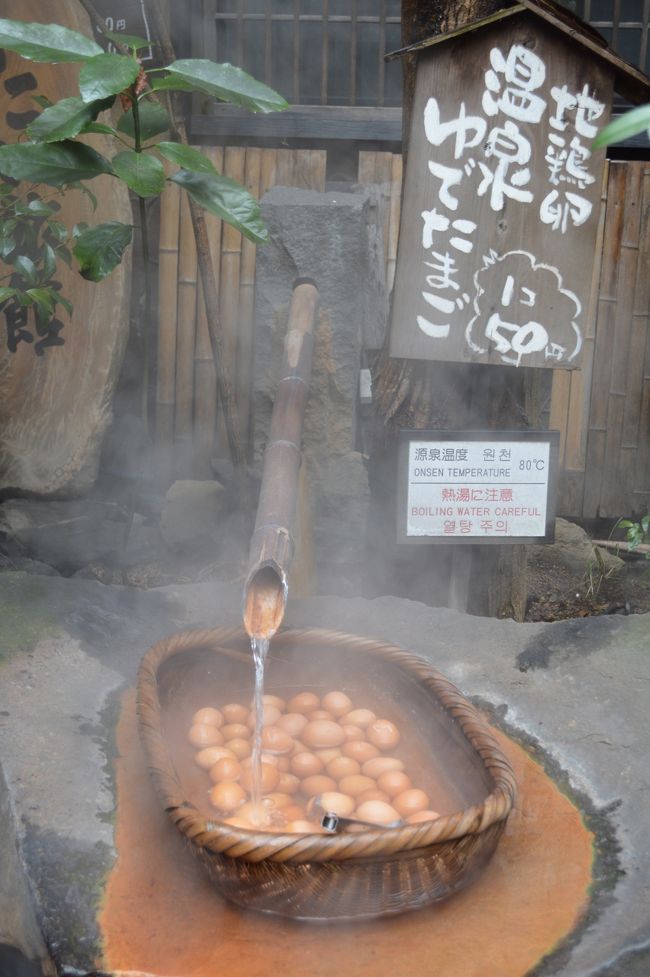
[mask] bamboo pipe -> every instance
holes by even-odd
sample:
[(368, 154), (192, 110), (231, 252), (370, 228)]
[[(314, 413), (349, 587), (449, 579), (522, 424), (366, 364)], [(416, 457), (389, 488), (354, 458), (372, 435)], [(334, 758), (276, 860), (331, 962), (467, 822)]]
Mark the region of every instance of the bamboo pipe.
[(303, 278), (295, 281), (284, 347), (281, 377), (272, 413), (269, 438), (265, 452), (262, 481), (255, 525), (250, 547), (248, 572), (244, 588), (243, 615), (244, 625), (249, 636), (256, 639), (269, 639), (276, 633), (283, 619), (288, 589), (288, 576), (294, 549), (294, 525), (298, 491), (303, 419), (308, 397), (313, 343), (313, 331), (318, 301), (318, 290), (311, 280)]

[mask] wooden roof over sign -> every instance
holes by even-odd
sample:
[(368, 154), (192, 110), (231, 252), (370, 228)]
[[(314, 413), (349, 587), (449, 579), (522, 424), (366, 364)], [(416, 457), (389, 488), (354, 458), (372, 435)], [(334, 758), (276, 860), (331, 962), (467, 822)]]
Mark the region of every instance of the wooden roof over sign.
[(446, 33), (433, 35), (408, 46), (389, 53), (385, 56), (386, 60), (392, 60), (436, 45), (524, 12), (530, 12), (551, 25), (581, 46), (595, 58), (615, 72), (615, 90), (632, 103), (637, 104), (650, 100), (650, 78), (638, 69), (630, 65), (611, 50), (602, 35), (570, 11), (551, 0), (519, 0), (487, 17)]

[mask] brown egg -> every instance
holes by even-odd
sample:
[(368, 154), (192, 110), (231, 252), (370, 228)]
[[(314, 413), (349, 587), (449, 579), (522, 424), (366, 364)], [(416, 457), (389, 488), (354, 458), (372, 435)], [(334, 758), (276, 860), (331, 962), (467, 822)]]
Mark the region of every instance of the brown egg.
[(341, 751), (344, 756), (350, 757), (362, 764), (366, 761), (379, 755), (379, 749), (367, 741), (352, 740), (344, 743), (341, 748)]
[[(260, 757), (260, 761), (262, 762), (271, 764), (279, 769), (279, 756), (275, 754), (263, 752)], [(252, 763), (252, 757), (251, 760)]]
[(397, 727), (390, 720), (384, 719), (377, 719), (367, 727), (366, 734), (368, 741), (382, 750), (387, 750), (392, 749), (400, 742), (400, 733)]
[(430, 800), (427, 794), (422, 790), (413, 788), (405, 791), (396, 796), (392, 799), (392, 803), (401, 816), (405, 818), (424, 810), (429, 809)]
[(223, 726), (220, 730), (226, 742), (231, 739), (238, 738), (248, 739), (250, 736), (250, 731), (247, 725), (239, 723), (231, 723)]
[(294, 739), (294, 744), (292, 750), (292, 756), (302, 752), (312, 752), (301, 740)]
[(236, 816), (224, 819), (224, 823), (239, 829), (249, 830), (253, 830), (252, 826), (249, 820), (238, 815), (234, 815)]
[(276, 755), (277, 766), (281, 773), (287, 773), (290, 769), (290, 758), (286, 755)]
[(289, 833), (323, 833), (321, 828), (314, 823), (306, 820), (295, 820), (287, 823), (285, 830)]
[(278, 726), (272, 725), (263, 727), (261, 741), (263, 750), (270, 753), (284, 754), (292, 752), (294, 740), (287, 732)]
[(306, 818), (306, 809), (303, 807), (294, 803), (283, 808), (282, 813), (286, 821), (301, 820)]
[(251, 749), (250, 742), (242, 738), (237, 738), (228, 741), (228, 748), (240, 761), (251, 754)]
[(387, 803), (380, 800), (370, 800), (363, 803), (358, 806), (355, 813), (355, 817), (361, 820), (379, 824), (388, 824), (392, 822), (400, 820), (400, 816), (397, 810)]
[(203, 748), (211, 746), (219, 746), (224, 744), (224, 737), (220, 731), (216, 726), (204, 724), (195, 724), (191, 726), (188, 735), (188, 739), (191, 744), (198, 748)]
[(341, 727), (344, 733), (345, 741), (360, 740), (365, 740), (365, 731), (360, 726), (344, 723)]
[(355, 797), (364, 791), (377, 788), (374, 779), (358, 774), (349, 776), (346, 776), (339, 781), (339, 790), (343, 793)]
[(242, 773), (242, 769), (238, 760), (233, 757), (222, 757), (210, 768), (209, 773), (210, 779), (216, 783), (223, 781), (239, 781)]
[(221, 711), (223, 715), (225, 723), (246, 723), (249, 715), (249, 709), (242, 705), (237, 703), (230, 703), (222, 707)]
[(333, 721), (334, 717), (332, 713), (327, 710), (322, 709), (318, 709), (309, 713), (308, 716), (310, 722), (316, 720), (328, 720)]
[(363, 708), (353, 710), (347, 713), (344, 718), (345, 724), (355, 725), (364, 729), (375, 721), (377, 717), (375, 713), (368, 709)]
[(316, 775), (307, 777), (302, 781), (301, 788), (302, 793), (308, 797), (312, 797), (330, 791), (336, 791), (337, 787), (336, 781), (329, 777), (322, 775)]
[(302, 733), (302, 739), (308, 747), (315, 748), (329, 748), (339, 746), (343, 743), (345, 738), (343, 731), (339, 725), (331, 720), (325, 719), (319, 719), (314, 721), (310, 721)]
[[(276, 790), (280, 780), (280, 774), (276, 767), (267, 763), (260, 763), (260, 777), (259, 786), (262, 794), (266, 794)], [(241, 778), (241, 784), (249, 793), (253, 790), (254, 780), (254, 772), (252, 766), (247, 768), (242, 769)]]
[(392, 757), (377, 756), (365, 762), (362, 767), (362, 772), (367, 776), (377, 778), (387, 771), (404, 771), (404, 763), (399, 759)]
[(276, 707), (280, 712), (284, 711), (286, 704), (286, 700), (278, 696), (271, 694), (264, 694), (262, 698), (265, 705), (272, 705)]
[(305, 714), (312, 712), (320, 707), (320, 698), (313, 693), (304, 691), (300, 693), (289, 700), (287, 704), (287, 712), (292, 712)]
[[(275, 725), (281, 716), (281, 712), (274, 704), (264, 704), (262, 710), (262, 723), (263, 727)], [(246, 723), (247, 727), (251, 730), (255, 729), (257, 719), (255, 710), (251, 710)]]
[(293, 803), (292, 798), (286, 793), (277, 790), (277, 791), (269, 793), (264, 799), (264, 801), (271, 804), (275, 810), (283, 810)]
[(390, 799), (389, 795), (385, 792), (377, 788), (373, 788), (364, 791), (356, 797), (356, 801), (357, 807), (367, 801), (373, 801), (377, 800), (389, 803)]
[(309, 721), (306, 715), (299, 713), (286, 713), (277, 720), (277, 725), (294, 737), (299, 736)]
[(337, 780), (337, 781), (344, 777), (353, 775), (361, 772), (360, 764), (354, 759), (340, 755), (326, 764), (327, 774)]
[(309, 777), (320, 773), (324, 767), (323, 761), (310, 752), (303, 752), (293, 756), (290, 761), (290, 765), (291, 773), (300, 778)]
[(192, 718), (192, 724), (201, 724), (212, 725), (216, 727), (221, 727), (224, 721), (224, 717), (220, 711), (211, 707), (204, 707), (196, 712)]
[(251, 801), (247, 801), (238, 811), (238, 817), (247, 822), (248, 829), (257, 830), (267, 830), (271, 820), (272, 812), (273, 808), (262, 803), (256, 804)]
[(278, 791), (291, 795), (297, 792), (300, 786), (300, 778), (292, 773), (281, 773), (278, 783), (277, 788)]
[(406, 818), (407, 824), (414, 824), (423, 822), (436, 820), (440, 818), (441, 815), (437, 812), (432, 810), (423, 810), (411, 815)]
[(242, 806), (246, 800), (246, 794), (244, 790), (238, 783), (227, 781), (222, 781), (214, 786), (209, 792), (209, 796), (212, 804), (219, 810), (225, 813), (230, 813), (235, 811)]
[(336, 791), (328, 791), (314, 797), (308, 802), (307, 811), (308, 815), (319, 819), (323, 812), (336, 814), (340, 817), (350, 817), (355, 807), (355, 799), (343, 793)]
[(219, 760), (225, 757), (235, 759), (235, 754), (227, 747), (208, 747), (198, 752), (195, 757), (195, 762), (202, 768), (207, 770), (214, 766)]
[(328, 693), (323, 697), (321, 702), (322, 708), (330, 711), (334, 717), (338, 718), (347, 715), (352, 708), (352, 700), (342, 691), (335, 690)]
[(341, 751), (339, 747), (330, 747), (332, 748), (314, 749), (314, 754), (320, 758), (326, 765), (334, 759), (341, 756)]
[(381, 774), (377, 779), (377, 785), (380, 789), (385, 791), (391, 798), (408, 790), (412, 787), (412, 782), (409, 776), (402, 771), (396, 770), (389, 770)]

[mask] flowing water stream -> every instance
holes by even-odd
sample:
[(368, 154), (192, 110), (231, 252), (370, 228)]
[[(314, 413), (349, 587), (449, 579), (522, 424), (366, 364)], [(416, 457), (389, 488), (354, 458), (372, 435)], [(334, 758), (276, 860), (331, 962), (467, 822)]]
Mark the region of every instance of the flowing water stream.
[[(251, 637), (251, 647), (254, 659), (255, 679), (253, 706), (255, 717), (255, 723), (251, 762), (252, 776), (252, 800), (255, 812), (261, 811), (262, 797), (261, 764), (263, 720), (263, 699), (265, 663), (269, 648), (270, 638), (257, 636), (259, 637)], [(260, 824), (263, 819), (260, 815)]]

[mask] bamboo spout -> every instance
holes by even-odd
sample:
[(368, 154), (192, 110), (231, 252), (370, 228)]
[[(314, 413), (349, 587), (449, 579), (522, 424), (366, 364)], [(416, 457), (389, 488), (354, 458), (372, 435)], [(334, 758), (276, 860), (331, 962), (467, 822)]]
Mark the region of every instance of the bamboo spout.
[(270, 639), (280, 627), (284, 614), (288, 589), (288, 577), (294, 550), (294, 526), (298, 489), (303, 421), (309, 389), (313, 343), (313, 330), (318, 302), (318, 290), (311, 280), (297, 279), (294, 287), (285, 341), (281, 377), (272, 414), (269, 438), (265, 452), (262, 481), (255, 525), (250, 547), (248, 572), (244, 589), (243, 616), (245, 629), (251, 638)]

